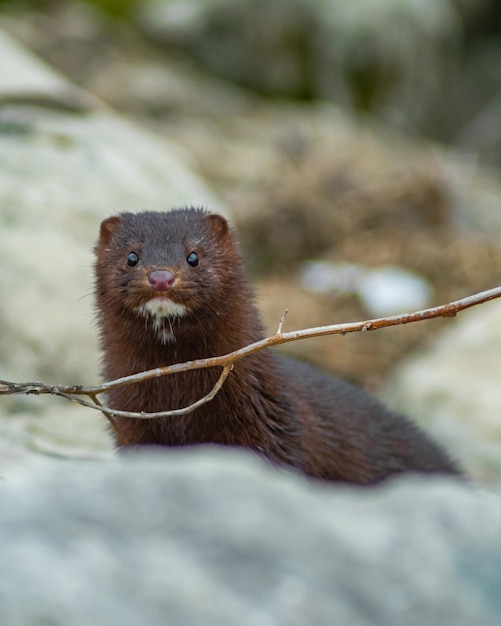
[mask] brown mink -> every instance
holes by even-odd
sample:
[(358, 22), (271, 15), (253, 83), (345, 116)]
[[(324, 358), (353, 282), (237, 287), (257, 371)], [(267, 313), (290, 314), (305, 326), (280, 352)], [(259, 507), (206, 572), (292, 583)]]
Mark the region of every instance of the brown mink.
[[(197, 208), (161, 212), (125, 213), (103, 220), (96, 249), (96, 296), (104, 360), (104, 377), (109, 380), (164, 365), (226, 354), (264, 337), (250, 287), (242, 265), (235, 235), (223, 217)], [(407, 419), (393, 413), (364, 391), (303, 364), (278, 355), (268, 348), (238, 361), (215, 399), (187, 415), (149, 419), (115, 418), (125, 442), (117, 442), (126, 446), (147, 445), (178, 446), (207, 443), (241, 446), (253, 449), (276, 463), (291, 466), (308, 475), (322, 479), (368, 485), (402, 472), (457, 474), (461, 473), (443, 450)], [(188, 406), (210, 391), (221, 370), (210, 368), (170, 375), (109, 391), (107, 405), (118, 410), (156, 412)]]

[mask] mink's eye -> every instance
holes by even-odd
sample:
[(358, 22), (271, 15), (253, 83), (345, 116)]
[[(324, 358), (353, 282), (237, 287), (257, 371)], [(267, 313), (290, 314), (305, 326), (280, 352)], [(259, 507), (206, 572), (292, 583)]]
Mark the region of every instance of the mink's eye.
[(127, 265), (133, 267), (131, 266), (135, 266), (139, 261), (139, 256), (134, 252), (130, 252), (127, 258)]
[(187, 257), (187, 262), (190, 266), (194, 267), (198, 266), (199, 262), (199, 257), (197, 253), (193, 252), (191, 252)]

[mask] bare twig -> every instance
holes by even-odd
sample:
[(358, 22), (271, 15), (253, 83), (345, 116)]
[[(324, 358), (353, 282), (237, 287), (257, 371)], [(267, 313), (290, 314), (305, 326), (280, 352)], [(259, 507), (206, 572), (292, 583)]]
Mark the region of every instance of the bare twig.
[(285, 322), (286, 317), (288, 313), (288, 309), (285, 309), (283, 314), (279, 322), (278, 328), (276, 334), (280, 335), (283, 331), (283, 326)]
[[(282, 316), (276, 334), (222, 356), (199, 359), (145, 371), (94, 386), (80, 386), (49, 385), (39, 382), (17, 383), (0, 380), (0, 395), (34, 394), (38, 395), (47, 394), (59, 396), (87, 407), (103, 412), (120, 435), (113, 418), (119, 416), (142, 419), (182, 415), (192, 411), (213, 399), (221, 388), (236, 362), (249, 355), (263, 349), (294, 341), (320, 336), (370, 331), (391, 326), (411, 323), (439, 317), (454, 317), (458, 312), (485, 302), (501, 297), (501, 286), (447, 304), (411, 313), (357, 322), (330, 325), (287, 332), (282, 331), (287, 311)], [(112, 389), (167, 375), (210, 367), (222, 367), (222, 372), (212, 390), (205, 396), (189, 406), (173, 410), (154, 413), (121, 411), (108, 408), (99, 401), (98, 396)], [(88, 396), (88, 400), (79, 396)]]

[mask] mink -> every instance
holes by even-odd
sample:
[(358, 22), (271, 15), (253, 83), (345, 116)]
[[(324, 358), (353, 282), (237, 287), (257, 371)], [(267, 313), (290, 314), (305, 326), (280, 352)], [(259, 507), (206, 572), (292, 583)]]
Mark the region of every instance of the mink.
[[(243, 264), (236, 235), (224, 217), (199, 208), (184, 208), (163, 212), (122, 213), (103, 220), (96, 249), (95, 288), (105, 379), (110, 380), (158, 367), (208, 357), (224, 355), (265, 337)], [(289, 466), (308, 476), (325, 480), (370, 485), (402, 472), (460, 475), (461, 471), (442, 449), (411, 421), (391, 411), (364, 390), (319, 371), (308, 364), (282, 356), (269, 347), (239, 360), (214, 399), (188, 414), (147, 419), (114, 417), (121, 436), (116, 436), (118, 446), (183, 446), (207, 443), (246, 447), (281, 465)], [(113, 409), (138, 412), (159, 412), (188, 406), (210, 392), (220, 373), (220, 368), (208, 368), (172, 374), (109, 390), (106, 403)]]

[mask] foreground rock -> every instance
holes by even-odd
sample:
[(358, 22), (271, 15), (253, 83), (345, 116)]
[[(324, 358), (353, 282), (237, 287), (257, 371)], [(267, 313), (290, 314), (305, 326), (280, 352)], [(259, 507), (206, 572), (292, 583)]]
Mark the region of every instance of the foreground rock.
[(41, 618), (54, 626), (105, 624), (125, 626), (141, 624), (179, 626), (187, 624), (260, 626), (268, 624), (331, 626), (335, 624), (400, 626), (406, 624), (499, 625), (501, 610), (498, 584), (501, 574), (501, 496), (454, 482), (406, 479), (373, 491), (311, 485), (296, 477), (267, 468), (244, 453), (199, 451), (132, 457), (114, 463), (93, 465), (74, 462), (42, 467), (35, 476), (29, 471), (12, 475), (0, 487), (0, 621), (3, 626), (38, 623)]

